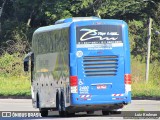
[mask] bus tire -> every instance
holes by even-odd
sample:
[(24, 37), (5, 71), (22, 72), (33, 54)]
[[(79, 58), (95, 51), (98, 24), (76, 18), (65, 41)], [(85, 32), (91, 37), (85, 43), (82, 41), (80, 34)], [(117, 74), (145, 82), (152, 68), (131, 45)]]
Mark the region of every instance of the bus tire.
[(43, 117), (47, 117), (48, 115), (48, 110), (46, 109), (42, 109), (44, 108), (40, 109), (41, 116)]
[(87, 111), (87, 114), (94, 114), (94, 111)]
[(36, 107), (39, 108), (40, 106), (39, 100), (39, 96), (37, 92), (36, 97)]
[(102, 110), (102, 114), (105, 115), (109, 115), (110, 113), (110, 111), (108, 111)]
[(56, 96), (56, 109), (59, 110), (59, 93), (57, 91)]
[(67, 117), (71, 117), (75, 116), (75, 113), (73, 111), (72, 113), (66, 112)]
[(60, 98), (60, 105), (59, 114), (62, 118), (63, 117), (67, 116), (67, 112), (65, 110), (65, 103), (63, 93), (61, 93)]

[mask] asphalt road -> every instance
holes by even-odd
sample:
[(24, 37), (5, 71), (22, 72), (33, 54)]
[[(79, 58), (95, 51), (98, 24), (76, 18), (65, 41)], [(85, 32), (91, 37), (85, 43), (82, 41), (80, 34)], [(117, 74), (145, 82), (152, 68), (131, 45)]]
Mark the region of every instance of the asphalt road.
[[(34, 109), (32, 106), (32, 102), (31, 99), (0, 99), (0, 110), (2, 115), (2, 112), (7, 112), (5, 111), (11, 112), (12, 110), (12, 114), (14, 112), (18, 113), (21, 112), (32, 111), (32, 113), (37, 113), (38, 109)], [(160, 113), (160, 100), (132, 100), (132, 103), (128, 105), (123, 108), (122, 112), (125, 111), (158, 111), (158, 116)], [(95, 111), (95, 113), (90, 115), (88, 115), (84, 112), (78, 113), (73, 117), (67, 118), (62, 118), (58, 116), (58, 112), (56, 111), (49, 113), (49, 117), (45, 119), (53, 119), (51, 118), (53, 118), (57, 120), (61, 119), (66, 120), (73, 120), (77, 119), (82, 120), (98, 120), (96, 119), (106, 120), (106, 118), (109, 119), (123, 119), (123, 117), (117, 117), (120, 115), (113, 115), (103, 116), (101, 112), (102, 111)], [(44, 119), (44, 118), (39, 117), (38, 119)], [(1, 117), (0, 119), (2, 119)], [(33, 119), (35, 119), (34, 117)]]

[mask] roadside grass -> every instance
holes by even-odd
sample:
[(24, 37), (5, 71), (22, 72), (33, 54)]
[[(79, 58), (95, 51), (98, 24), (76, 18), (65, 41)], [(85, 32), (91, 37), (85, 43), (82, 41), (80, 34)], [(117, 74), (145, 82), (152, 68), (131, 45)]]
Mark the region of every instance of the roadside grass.
[(0, 96), (30, 96), (31, 92), (30, 91), (30, 79), (29, 81), (28, 77), (20, 76), (22, 77), (0, 77)]
[(11, 55), (7, 53), (4, 53), (0, 58), (0, 96), (29, 96), (30, 94), (30, 74), (23, 71), (23, 60), (24, 56), (23, 56), (19, 53), (15, 53)]
[(152, 98), (156, 97), (160, 98), (160, 72), (159, 63), (157, 62), (153, 62), (155, 63), (150, 64), (150, 70), (149, 79), (147, 83), (145, 80), (145, 70), (146, 64), (144, 62), (140, 62), (133, 58), (132, 59), (131, 65), (132, 71), (132, 97), (143, 97), (141, 98), (150, 97), (154, 97)]
[(141, 81), (139, 82), (134, 82), (132, 85), (132, 97), (143, 97), (141, 98), (145, 97), (143, 98), (148, 97), (154, 97), (152, 98), (156, 97), (160, 98), (160, 85), (155, 85), (152, 81), (147, 83), (147, 85), (145, 82)]

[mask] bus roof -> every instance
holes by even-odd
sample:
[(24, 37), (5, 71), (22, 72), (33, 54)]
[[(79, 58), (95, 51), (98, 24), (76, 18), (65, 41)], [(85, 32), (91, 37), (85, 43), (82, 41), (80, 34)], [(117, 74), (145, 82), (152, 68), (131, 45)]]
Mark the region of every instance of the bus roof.
[(72, 18), (62, 19), (55, 22), (55, 24), (58, 24), (72, 22), (80, 21), (93, 20), (100, 20), (100, 18), (98, 17), (74, 17)]
[(95, 20), (100, 20), (100, 18), (96, 17), (74, 17), (72, 18), (62, 19), (55, 22), (55, 25), (46, 26), (38, 28), (34, 33), (34, 34), (42, 32), (46, 32), (49, 31), (63, 28), (68, 27), (69, 27), (72, 22), (82, 21)]
[(90, 22), (90, 21), (94, 22), (92, 21), (97, 20), (99, 21), (100, 20), (105, 21), (103, 20), (107, 20), (107, 23), (112, 24), (112, 23), (116, 24), (115, 23), (118, 25), (119, 24), (123, 24), (121, 23), (125, 24), (125, 22), (121, 20), (111, 19), (101, 19), (97, 17), (74, 17), (72, 18), (62, 19), (55, 22), (55, 25), (46, 26), (38, 28), (34, 33), (35, 34), (43, 32), (47, 32), (49, 31), (56, 30), (69, 27), (73, 22), (81, 22), (85, 21)]
[(69, 27), (71, 23), (65, 23), (63, 24), (55, 25), (51, 25), (38, 28), (34, 33), (34, 34), (44, 32), (55, 30), (64, 28)]

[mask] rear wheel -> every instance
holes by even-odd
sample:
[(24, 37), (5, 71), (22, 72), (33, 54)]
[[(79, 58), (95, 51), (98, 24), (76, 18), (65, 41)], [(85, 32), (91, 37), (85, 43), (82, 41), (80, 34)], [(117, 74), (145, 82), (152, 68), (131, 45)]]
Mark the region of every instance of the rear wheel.
[(39, 96), (37, 92), (36, 97), (36, 107), (39, 108), (40, 106), (39, 100)]
[(94, 111), (87, 111), (87, 114), (94, 114)]
[(102, 110), (102, 114), (105, 115), (109, 115), (110, 113), (110, 111), (108, 111)]
[(67, 115), (67, 112), (65, 110), (65, 103), (63, 93), (61, 93), (60, 100), (60, 105), (59, 114), (62, 118), (63, 117)]
[(59, 110), (59, 93), (57, 91), (56, 98), (56, 109)]
[(76, 115), (74, 114), (76, 113), (68, 113), (67, 111), (67, 116), (71, 117)]
[[(66, 111), (65, 106), (65, 102), (64, 98), (63, 93), (61, 93), (60, 98), (60, 100), (59, 105), (60, 103), (59, 107), (60, 105), (59, 110), (59, 114), (61, 117), (65, 117), (69, 116), (70, 117), (75, 115), (75, 113), (73, 112), (69, 113), (71, 112)], [(57, 100), (58, 102), (58, 99)]]
[(62, 117), (65, 117), (66, 115), (65, 111), (59, 111), (59, 115)]
[(47, 117), (48, 115), (48, 110), (46, 109), (40, 109), (41, 116), (43, 117)]

